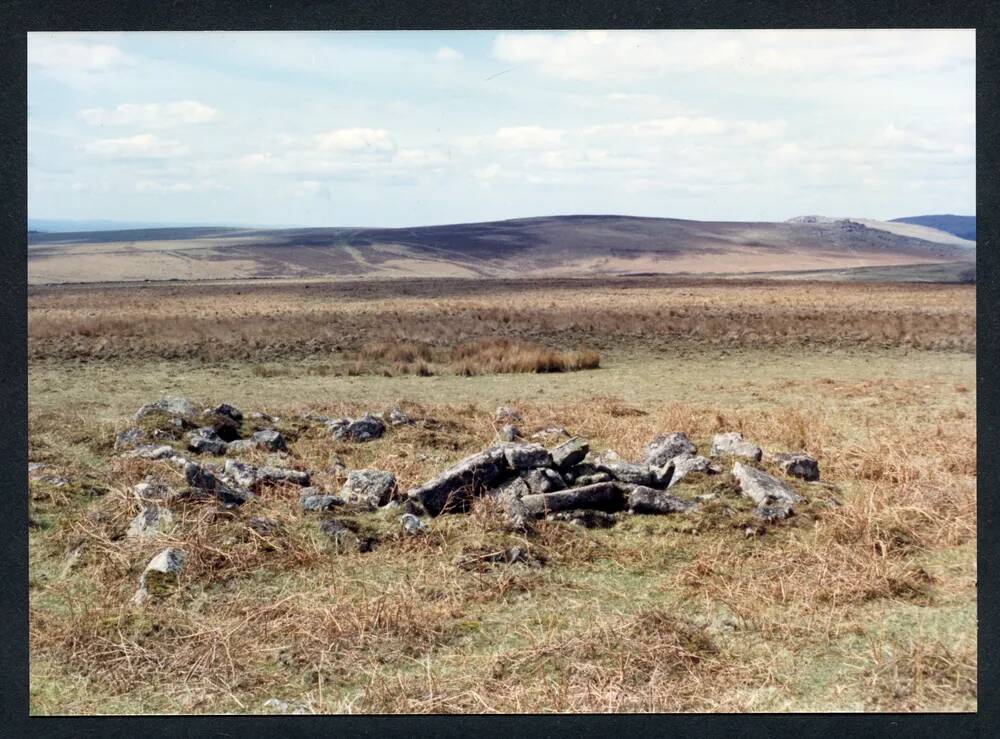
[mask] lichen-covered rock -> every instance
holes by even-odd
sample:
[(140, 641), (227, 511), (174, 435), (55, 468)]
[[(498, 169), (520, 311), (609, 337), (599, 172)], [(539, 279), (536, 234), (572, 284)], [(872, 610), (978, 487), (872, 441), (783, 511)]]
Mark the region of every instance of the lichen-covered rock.
[(660, 467), (666, 464), (672, 459), (682, 454), (692, 454), (696, 453), (696, 447), (684, 433), (676, 432), (655, 437), (647, 446), (644, 462), (649, 466)]
[(410, 535), (418, 535), (427, 531), (427, 527), (422, 520), (414, 515), (405, 513), (398, 518), (404, 531)]
[(114, 446), (115, 450), (130, 449), (144, 444), (147, 440), (147, 436), (143, 429), (136, 427), (130, 427), (118, 433), (115, 439)]
[(803, 502), (803, 498), (781, 481), (764, 472), (738, 462), (733, 465), (732, 474), (740, 487), (742, 493), (758, 505), (757, 513), (760, 517), (773, 519), (786, 517), (793, 512), (793, 505)]
[(259, 517), (252, 517), (247, 522), (247, 528), (261, 536), (270, 536), (278, 533), (281, 529), (281, 525), (275, 520)]
[(174, 455), (174, 451), (172, 447), (165, 445), (153, 446), (155, 445), (142, 445), (132, 450), (128, 456), (138, 458), (153, 460), (168, 459)]
[(552, 450), (551, 455), (554, 466), (561, 471), (569, 469), (583, 462), (589, 452), (589, 444), (583, 440), (578, 438), (574, 438), (560, 444)]
[(536, 518), (551, 512), (576, 509), (591, 509), (614, 513), (624, 509), (626, 500), (621, 487), (614, 483), (600, 483), (588, 486), (543, 494), (526, 495), (521, 500), (527, 514)]
[(464, 510), (473, 497), (494, 486), (509, 470), (503, 448), (491, 448), (462, 460), (425, 483), (407, 492), (408, 497), (417, 500), (430, 515), (436, 516), (446, 510)]
[(628, 505), (630, 512), (638, 514), (662, 514), (681, 513), (696, 507), (695, 503), (681, 499), (664, 491), (643, 486), (635, 485), (629, 489)]
[(197, 411), (196, 406), (185, 398), (178, 396), (167, 396), (152, 403), (144, 405), (137, 411), (134, 418), (137, 422), (149, 415), (155, 413), (162, 413), (174, 416), (183, 417), (193, 416)]
[(494, 416), (494, 420), (498, 422), (505, 422), (509, 423), (516, 422), (520, 422), (523, 420), (520, 414), (514, 409), (504, 406), (499, 406), (496, 410)]
[(177, 491), (160, 481), (148, 479), (133, 486), (133, 494), (142, 502), (162, 503), (167, 502), (176, 497)]
[(515, 425), (507, 424), (502, 427), (498, 434), (499, 440), (506, 442), (513, 442), (522, 437), (519, 430)]
[(535, 468), (521, 474), (531, 494), (542, 494), (565, 489), (567, 487), (563, 479), (558, 472), (552, 469), (544, 468)]
[(247, 463), (230, 459), (225, 462), (224, 474), (238, 485), (245, 488), (256, 489), (262, 484), (277, 484), (286, 483), (307, 486), (311, 480), (308, 472), (271, 466), (256, 467)]
[(819, 480), (820, 474), (817, 460), (803, 453), (779, 453), (771, 455), (771, 460), (775, 462), (783, 472), (787, 475), (809, 481)]
[(581, 475), (573, 480), (573, 487), (584, 487), (600, 483), (614, 481), (612, 475), (604, 471), (594, 472), (595, 473)]
[(282, 451), (287, 450), (287, 445), (284, 436), (279, 432), (272, 428), (268, 428), (252, 433), (251, 440), (256, 446), (272, 451)]
[(152, 538), (169, 530), (173, 523), (173, 516), (169, 510), (156, 505), (151, 505), (146, 507), (132, 519), (125, 533), (126, 538), (143, 540)]
[(394, 407), (385, 415), (391, 426), (407, 425), (413, 423), (412, 419), (398, 407)]
[(356, 548), (358, 545), (358, 538), (355, 533), (342, 523), (334, 519), (326, 519), (319, 522), (319, 530), (334, 542), (338, 550), (342, 551), (349, 548)]
[(688, 453), (684, 453), (672, 459), (669, 465), (671, 469), (671, 475), (666, 487), (672, 487), (683, 479), (688, 475), (694, 473), (708, 473), (716, 471), (709, 459), (703, 456)]
[(753, 461), (760, 461), (763, 453), (760, 447), (744, 439), (738, 431), (714, 435), (711, 452), (712, 456), (730, 456), (747, 458)]
[(385, 425), (382, 420), (372, 414), (366, 414), (360, 418), (352, 421), (345, 425), (339, 425), (333, 428), (333, 435), (335, 439), (362, 442), (380, 438), (385, 430)]
[(656, 484), (656, 477), (649, 465), (637, 464), (610, 458), (606, 455), (594, 463), (598, 471), (610, 474), (614, 480), (626, 483), (639, 485), (652, 486)]
[(303, 489), (300, 493), (300, 505), (303, 510), (308, 512), (327, 511), (345, 504), (345, 501), (340, 497), (324, 493), (320, 488), (309, 487)]
[(191, 487), (211, 493), (221, 502), (224, 507), (230, 508), (240, 506), (254, 497), (252, 491), (228, 484), (214, 473), (205, 467), (196, 463), (188, 461), (184, 466), (184, 472), (187, 483)]
[(242, 422), (243, 418), (243, 413), (238, 409), (231, 405), (226, 403), (223, 403), (209, 410), (212, 414), (225, 416), (238, 423)]
[(609, 528), (618, 523), (620, 514), (607, 513), (600, 510), (566, 510), (548, 514), (545, 520), (567, 522), (574, 525), (589, 529), (600, 528)]
[(359, 503), (375, 507), (379, 507), (387, 504), (397, 489), (397, 482), (393, 473), (386, 471), (371, 469), (362, 469), (350, 471), (340, 493), (347, 503)]
[(205, 453), (215, 455), (224, 455), (228, 447), (227, 442), (220, 438), (216, 431), (211, 427), (202, 427), (193, 430), (188, 433), (188, 449), (197, 453)]
[(186, 554), (183, 550), (175, 548), (167, 548), (155, 556), (147, 565), (140, 578), (139, 588), (132, 600), (137, 603), (143, 603), (151, 597), (158, 597), (168, 595), (176, 586), (186, 558)]
[(540, 467), (551, 467), (553, 462), (552, 457), (546, 448), (536, 443), (509, 443), (497, 446), (503, 451), (508, 468), (517, 471), (522, 471)]

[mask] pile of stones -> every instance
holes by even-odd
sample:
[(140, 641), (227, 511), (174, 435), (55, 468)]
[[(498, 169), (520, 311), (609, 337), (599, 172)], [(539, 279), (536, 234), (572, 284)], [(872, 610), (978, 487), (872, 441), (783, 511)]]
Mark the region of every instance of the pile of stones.
[[(615, 526), (622, 515), (683, 515), (698, 510), (711, 496), (684, 497), (682, 481), (690, 475), (719, 475), (728, 468), (733, 482), (753, 506), (753, 515), (766, 524), (790, 517), (805, 498), (789, 486), (789, 477), (811, 482), (819, 480), (818, 461), (802, 453), (768, 453), (736, 432), (716, 434), (706, 457), (683, 432), (660, 435), (649, 441), (640, 460), (627, 462), (612, 451), (594, 455), (587, 440), (575, 437), (556, 443), (550, 439), (568, 436), (564, 429), (548, 429), (533, 436), (551, 444), (524, 440), (515, 424), (522, 418), (508, 408), (497, 409), (498, 442), (452, 465), (430, 479), (402, 493), (392, 472), (374, 469), (353, 469), (336, 494), (313, 485), (310, 472), (274, 464), (255, 465), (235, 458), (217, 462), (190, 459), (173, 446), (155, 441), (184, 439), (187, 451), (217, 457), (254, 448), (281, 454), (288, 449), (282, 433), (267, 425), (278, 421), (263, 414), (252, 414), (256, 430), (247, 434), (243, 413), (227, 403), (200, 412), (185, 398), (165, 398), (138, 410), (136, 423), (152, 413), (162, 414), (156, 429), (166, 429), (161, 438), (138, 425), (119, 434), (115, 445), (131, 456), (164, 461), (182, 471), (188, 488), (183, 494), (149, 477), (132, 490), (143, 507), (125, 531), (128, 538), (149, 538), (173, 525), (169, 502), (180, 495), (214, 499), (223, 509), (244, 506), (270, 485), (298, 487), (300, 509), (305, 512), (368, 511), (394, 516), (405, 535), (420, 535), (428, 530), (425, 519), (468, 510), (476, 497), (490, 497), (497, 503), (510, 530), (529, 531), (538, 519), (563, 521), (591, 528)], [(381, 437), (389, 427), (416, 423), (396, 407), (380, 416), (368, 413), (356, 419), (308, 415), (307, 420), (323, 425), (335, 440), (362, 443)], [(144, 602), (152, 589), (177, 576), (183, 566), (185, 553), (173, 547), (153, 557), (142, 576), (136, 602)], [(344, 520), (323, 515), (318, 530), (340, 545), (366, 551), (377, 543)], [(278, 528), (276, 522), (253, 518), (253, 530), (267, 534)], [(771, 475), (757, 466), (766, 459), (782, 476)]]

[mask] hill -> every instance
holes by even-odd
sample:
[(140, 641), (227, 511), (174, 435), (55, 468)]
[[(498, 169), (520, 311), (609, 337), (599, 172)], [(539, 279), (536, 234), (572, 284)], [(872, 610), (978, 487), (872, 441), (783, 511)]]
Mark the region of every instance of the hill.
[(892, 219), (893, 222), (909, 223), (932, 228), (947, 232), (964, 239), (976, 241), (976, 216), (963, 216), (947, 214), (942, 215), (925, 215)]
[(736, 273), (838, 269), (975, 260), (974, 247), (902, 235), (848, 220), (793, 222), (713, 222), (606, 215), (574, 215), (410, 228), (299, 228), (295, 229), (175, 228), (63, 233), (31, 233), (28, 237), (29, 283), (256, 278), (479, 277), (608, 275), (634, 273)]

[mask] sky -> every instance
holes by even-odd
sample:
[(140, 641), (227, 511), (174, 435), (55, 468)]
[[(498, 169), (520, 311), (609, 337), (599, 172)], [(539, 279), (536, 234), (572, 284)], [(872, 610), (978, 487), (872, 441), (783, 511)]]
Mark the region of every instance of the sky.
[(884, 219), (930, 213), (975, 214), (975, 36), (972, 30), (793, 31), (243, 32), (30, 33), (28, 40), (28, 202), (30, 218), (268, 225), (400, 227), (562, 214), (613, 214), (707, 220), (776, 221), (808, 214)]

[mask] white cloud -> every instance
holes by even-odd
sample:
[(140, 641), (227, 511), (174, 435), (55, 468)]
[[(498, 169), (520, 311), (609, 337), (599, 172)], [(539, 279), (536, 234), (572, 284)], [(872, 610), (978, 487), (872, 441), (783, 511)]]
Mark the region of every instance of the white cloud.
[(534, 125), (501, 127), (492, 134), (476, 136), (466, 136), (458, 138), (454, 143), (457, 148), (470, 151), (480, 149), (505, 150), (532, 150), (552, 148), (557, 146), (562, 142), (564, 131)]
[(448, 46), (443, 46), (437, 50), (434, 56), (439, 61), (455, 61), (460, 60), (464, 57), (462, 53)]
[(151, 134), (142, 134), (131, 137), (110, 139), (100, 139), (88, 142), (81, 147), (85, 154), (107, 159), (165, 159), (183, 156), (189, 153), (188, 147), (177, 141), (161, 139)]
[(73, 87), (84, 89), (91, 87), (96, 80), (122, 67), (132, 63), (132, 59), (113, 44), (91, 40), (92, 37), (73, 34), (47, 33), (29, 33), (27, 47), (28, 64), (30, 68)]
[(166, 103), (151, 103), (147, 104), (123, 103), (112, 109), (102, 108), (91, 108), (80, 111), (78, 116), (90, 125), (103, 126), (120, 126), (135, 125), (158, 128), (189, 124), (197, 124), (211, 122), (219, 119), (221, 115), (218, 110), (198, 101), (185, 100)]
[(339, 152), (393, 153), (396, 149), (396, 145), (385, 129), (359, 128), (337, 130), (316, 134), (313, 138), (321, 151)]
[(716, 70), (739, 76), (783, 75), (820, 77), (838, 75), (874, 75), (903, 70), (924, 71), (974, 64), (973, 32), (923, 29), (902, 31), (870, 30), (816, 31), (812, 30), (766, 31), (643, 31), (610, 33), (581, 31), (559, 34), (528, 32), (501, 33), (495, 39), (493, 53), (496, 58), (512, 63), (534, 65), (541, 73), (558, 78), (617, 82), (703, 70)]
[(215, 191), (229, 189), (214, 180), (208, 180), (191, 182), (187, 181), (174, 181), (140, 180), (134, 184), (135, 191), (141, 193), (158, 193), (162, 194)]

